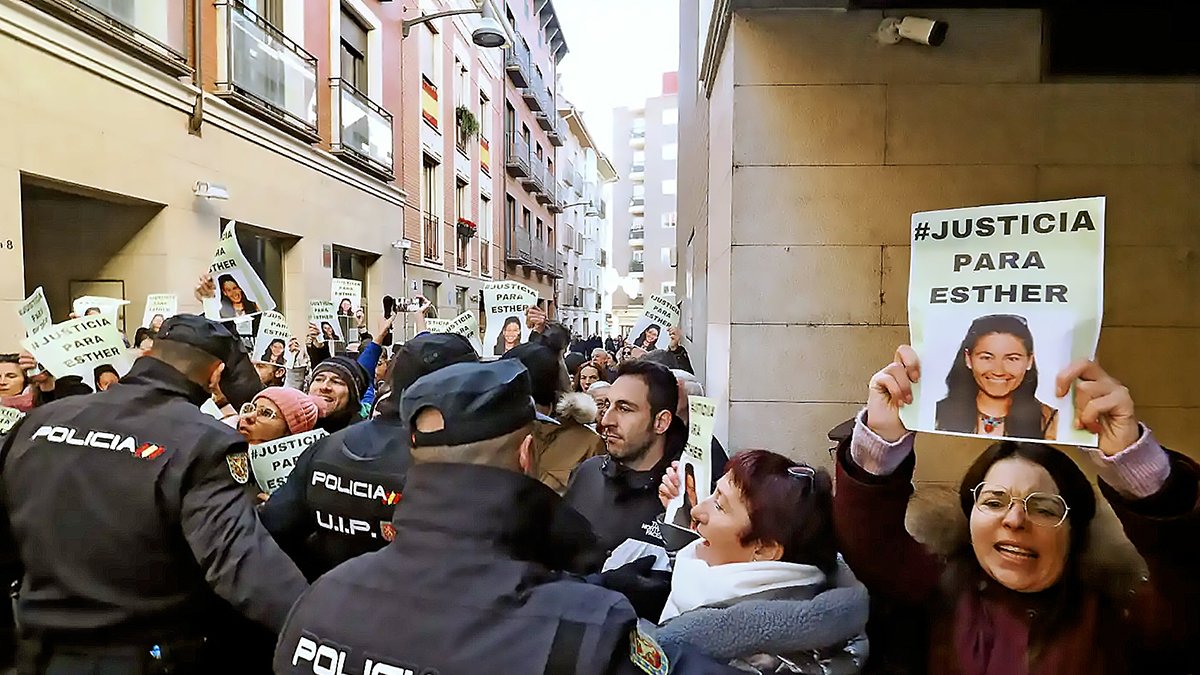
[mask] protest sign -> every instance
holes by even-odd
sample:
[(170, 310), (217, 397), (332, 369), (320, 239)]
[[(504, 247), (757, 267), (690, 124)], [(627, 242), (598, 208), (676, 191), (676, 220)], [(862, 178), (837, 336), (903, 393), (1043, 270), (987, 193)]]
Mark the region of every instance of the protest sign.
[(650, 295), (642, 315), (634, 324), (629, 335), (633, 338), (633, 346), (642, 348), (648, 351), (656, 349), (669, 349), (671, 340), (667, 329), (679, 326), (680, 311), (677, 305), (665, 296), (657, 295)]
[(427, 330), (432, 333), (449, 333), (449, 327), (452, 321), (448, 319), (427, 318), (425, 321)]
[(333, 278), (331, 289), (331, 299), (335, 306), (338, 320), (341, 326), (341, 334), (348, 338), (358, 336), (358, 322), (356, 318), (361, 313), (363, 284), (360, 280)]
[(276, 306), (266, 287), (246, 259), (237, 241), (235, 226), (236, 221), (230, 221), (224, 229), (209, 270), (216, 286), (216, 298), (206, 299), (204, 306), (206, 316), (213, 320), (224, 320), (257, 314), (262, 311), (274, 310)]
[(141, 326), (157, 332), (166, 318), (170, 318), (178, 313), (178, 300), (176, 294), (149, 294), (147, 298)]
[(1075, 359), (1094, 357), (1102, 319), (1105, 198), (1100, 197), (1047, 202), (989, 206), (913, 214), (909, 310), (911, 343), (921, 358), (922, 381), (913, 388), (913, 403), (901, 408), (902, 421), (909, 430), (1095, 446), (1096, 435), (1074, 428), (1073, 392), (1063, 399), (1055, 395), (1056, 374)]
[(127, 350), (114, 321), (104, 314), (82, 317), (51, 326), (22, 340), (23, 347), (31, 353), (42, 366), (58, 379), (71, 375), (79, 375), (88, 386), (95, 387), (96, 369), (107, 364), (116, 370), (118, 375), (123, 376), (132, 365), (133, 357)]
[(681, 493), (668, 504), (664, 523), (678, 528), (694, 530), (694, 523), (691, 517), (691, 510), (711, 494), (712, 481), (711, 470), (711, 456), (715, 419), (715, 405), (712, 399), (699, 396), (688, 396), (689, 422), (689, 435), (681, 457), (678, 472), (681, 484)]
[(310, 300), (309, 320), (311, 324), (317, 326), (320, 339), (325, 342), (332, 341), (346, 343), (343, 335), (337, 318), (334, 303), (328, 300)]
[(475, 314), (471, 311), (467, 311), (450, 321), (444, 332), (462, 335), (469, 341), (478, 355), (482, 356), (483, 349), (479, 335), (479, 324)]
[(291, 334), (284, 316), (277, 312), (269, 311), (262, 313), (251, 356), (253, 361), (272, 364), (288, 368), (294, 367), (295, 354), (287, 348)]
[(19, 420), (20, 421), (27, 414), (15, 408), (0, 406), (0, 434), (7, 434)]
[(318, 429), (289, 436), (270, 442), (249, 446), (249, 458), (254, 477), (260, 488), (268, 494), (272, 493), (284, 484), (288, 476), (295, 467), (295, 462), (300, 455), (317, 440), (329, 434), (325, 430)]
[(32, 335), (51, 325), (51, 314), (42, 287), (38, 287), (22, 304), (17, 310), (24, 326), (27, 336)]
[(88, 295), (75, 299), (72, 305), (72, 311), (78, 317), (101, 315), (108, 317), (115, 324), (118, 319), (118, 309), (130, 303), (123, 299)]
[(527, 286), (514, 281), (502, 281), (485, 283), (483, 290), (484, 307), (487, 314), (487, 331), (483, 341), (491, 351), (490, 356), (501, 356), (515, 346), (528, 341), (531, 331), (526, 324), (526, 311), (537, 302), (537, 293)]

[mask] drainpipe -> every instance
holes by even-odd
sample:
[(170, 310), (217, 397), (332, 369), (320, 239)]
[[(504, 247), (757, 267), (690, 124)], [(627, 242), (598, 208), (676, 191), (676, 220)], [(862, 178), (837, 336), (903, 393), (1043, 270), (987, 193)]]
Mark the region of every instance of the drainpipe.
[(194, 63), (192, 82), (198, 90), (188, 122), (188, 130), (191, 135), (202, 136), (202, 126), (204, 114), (204, 98), (202, 72), (202, 55), (201, 51), (202, 35), (201, 26), (202, 0), (192, 0), (193, 22), (192, 48)]

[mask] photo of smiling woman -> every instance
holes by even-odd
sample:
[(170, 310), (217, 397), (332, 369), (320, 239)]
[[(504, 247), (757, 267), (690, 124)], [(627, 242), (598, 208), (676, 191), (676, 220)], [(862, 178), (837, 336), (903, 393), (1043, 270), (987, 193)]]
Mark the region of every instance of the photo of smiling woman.
[(521, 343), (521, 318), (514, 316), (510, 316), (505, 319), (502, 328), (497, 338), (493, 352), (494, 356), (501, 356)]
[(981, 316), (972, 322), (946, 377), (947, 395), (936, 405), (936, 430), (992, 436), (1055, 440), (1058, 410), (1037, 400), (1038, 374), (1032, 334), (1024, 317), (1007, 314)]
[(231, 318), (244, 316), (257, 313), (260, 311), (256, 303), (247, 297), (239, 282), (230, 274), (223, 274), (218, 277), (217, 284), (221, 305), (220, 317), (225, 318)]

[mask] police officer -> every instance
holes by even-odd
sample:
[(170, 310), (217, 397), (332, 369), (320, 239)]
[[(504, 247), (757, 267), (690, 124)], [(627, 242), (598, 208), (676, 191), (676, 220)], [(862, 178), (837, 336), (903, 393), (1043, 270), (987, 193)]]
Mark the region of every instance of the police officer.
[(421, 376), (454, 363), (479, 360), (469, 341), (461, 335), (425, 333), (405, 343), (397, 352), (392, 368), (391, 395), (379, 404), (380, 416), (368, 422), (352, 425), (318, 441), (301, 455), (287, 481), (260, 509), (261, 520), (284, 550), (289, 553), (311, 580), (348, 559), (383, 547), (391, 538), (392, 513), (401, 496), (410, 462), (409, 435), (398, 411), (400, 394)]
[(178, 315), (165, 321), (149, 355), (139, 358), (120, 384), (95, 395), (69, 398), (34, 410), (8, 435), (0, 451), (0, 511), (10, 525), (24, 574), (16, 612), (21, 631), (20, 673), (196, 673), (223, 670), (211, 638), (232, 613), (229, 606), (277, 634), (291, 605), (307, 586), (301, 574), (263, 528), (235, 478), (246, 470), (229, 456), (246, 448), (238, 433), (198, 410), (220, 381), (235, 338), (224, 327), (194, 315)]
[(395, 540), (379, 551), (353, 559), (321, 577), (297, 603), (276, 647), (276, 674), (338, 672), (373, 674), (430, 673), (461, 675), (480, 672), (569, 675), (580, 673), (736, 673), (695, 654), (666, 653), (636, 630), (636, 616), (623, 595), (558, 571), (581, 548), (596, 542), (586, 520), (549, 488), (528, 475), (535, 412), (527, 369), (514, 359), (484, 364), (467, 362), (446, 367), (419, 380), (406, 391), (400, 409), (413, 434), (412, 457), (403, 503), (394, 513)]

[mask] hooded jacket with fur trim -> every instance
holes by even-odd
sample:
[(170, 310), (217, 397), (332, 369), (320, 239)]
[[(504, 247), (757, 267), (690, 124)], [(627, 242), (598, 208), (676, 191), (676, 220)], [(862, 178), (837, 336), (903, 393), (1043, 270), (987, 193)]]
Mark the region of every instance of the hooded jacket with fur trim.
[(560, 421), (558, 425), (539, 422), (535, 423), (533, 450), (534, 466), (538, 480), (562, 495), (565, 491), (572, 471), (585, 460), (604, 453), (605, 446), (600, 436), (586, 425), (595, 422), (598, 410), (593, 398), (585, 393), (568, 393), (561, 397), (555, 409), (555, 418)]

